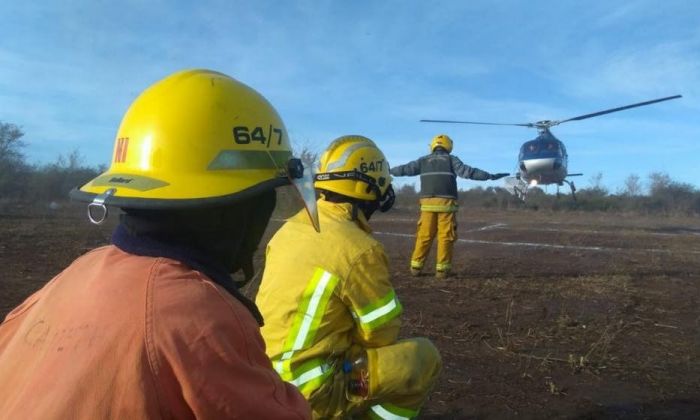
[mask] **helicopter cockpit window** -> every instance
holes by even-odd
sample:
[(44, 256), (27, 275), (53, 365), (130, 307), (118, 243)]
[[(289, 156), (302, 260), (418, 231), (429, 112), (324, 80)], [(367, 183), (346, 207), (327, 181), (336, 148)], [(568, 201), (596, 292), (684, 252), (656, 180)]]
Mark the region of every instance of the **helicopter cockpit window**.
[(548, 142), (543, 145), (543, 151), (546, 151), (560, 156), (561, 154), (561, 150), (559, 144), (555, 142)]

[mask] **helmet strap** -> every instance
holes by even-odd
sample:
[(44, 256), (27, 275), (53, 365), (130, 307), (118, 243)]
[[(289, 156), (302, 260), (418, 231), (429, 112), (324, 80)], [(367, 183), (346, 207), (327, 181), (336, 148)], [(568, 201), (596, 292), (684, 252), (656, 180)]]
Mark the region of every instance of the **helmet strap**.
[(315, 181), (349, 180), (352, 179), (361, 181), (367, 184), (366, 193), (373, 192), (376, 198), (373, 200), (360, 200), (351, 198), (348, 200), (352, 205), (352, 217), (354, 221), (357, 217), (358, 208), (363, 211), (364, 216), (369, 220), (371, 216), (377, 209), (381, 212), (386, 212), (391, 209), (395, 201), (395, 193), (391, 184), (382, 195), (375, 179), (355, 169), (351, 171), (329, 172), (315, 174)]
[(379, 211), (384, 213), (390, 210), (393, 206), (395, 202), (395, 193), (392, 185), (389, 185), (386, 191), (379, 201)]
[(376, 186), (376, 181), (371, 177), (355, 169), (350, 171), (327, 172), (317, 173), (314, 177), (315, 181), (347, 180), (353, 179), (361, 181), (366, 183), (370, 186)]

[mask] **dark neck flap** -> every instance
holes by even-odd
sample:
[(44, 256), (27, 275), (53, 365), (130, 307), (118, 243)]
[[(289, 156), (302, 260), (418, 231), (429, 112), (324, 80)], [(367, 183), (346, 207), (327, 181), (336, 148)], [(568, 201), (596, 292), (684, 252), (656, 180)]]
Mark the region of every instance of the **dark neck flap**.
[(145, 235), (132, 235), (123, 224), (119, 224), (112, 235), (112, 243), (123, 251), (135, 255), (153, 257), (163, 257), (178, 261), (194, 270), (198, 271), (209, 277), (212, 281), (225, 289), (245, 306), (257, 321), (260, 326), (264, 324), (262, 316), (254, 302), (247, 298), (239, 291), (225, 267), (199, 250), (180, 244), (171, 243)]

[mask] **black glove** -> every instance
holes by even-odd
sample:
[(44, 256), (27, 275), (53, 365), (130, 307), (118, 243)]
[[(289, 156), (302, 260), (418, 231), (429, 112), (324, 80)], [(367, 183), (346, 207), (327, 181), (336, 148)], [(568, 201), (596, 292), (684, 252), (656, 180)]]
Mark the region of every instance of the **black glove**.
[(508, 173), (499, 173), (495, 174), (492, 174), (490, 179), (492, 180), (496, 180), (507, 176), (511, 174)]

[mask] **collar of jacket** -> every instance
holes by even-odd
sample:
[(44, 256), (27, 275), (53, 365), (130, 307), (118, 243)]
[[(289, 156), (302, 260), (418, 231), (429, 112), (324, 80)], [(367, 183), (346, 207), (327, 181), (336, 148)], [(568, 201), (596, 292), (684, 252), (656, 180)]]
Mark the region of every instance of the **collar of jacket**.
[[(336, 220), (353, 220), (352, 211), (352, 203), (336, 203), (324, 200), (325, 199), (318, 199), (318, 206), (320, 214)], [(368, 233), (372, 233), (372, 231), (367, 220), (362, 212), (358, 210), (355, 221), (359, 228)]]
[(262, 316), (254, 302), (243, 295), (236, 286), (227, 270), (220, 264), (198, 250), (178, 244), (170, 243), (144, 235), (131, 235), (125, 226), (119, 223), (112, 236), (112, 244), (123, 251), (134, 255), (152, 257), (162, 257), (178, 261), (192, 269), (200, 272), (225, 289), (245, 306), (257, 321), (260, 326), (264, 324)]

